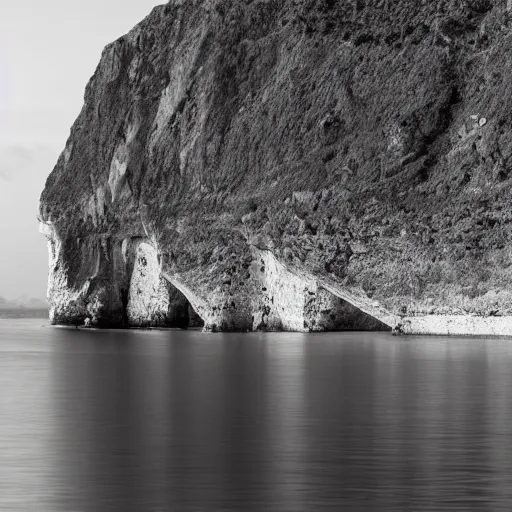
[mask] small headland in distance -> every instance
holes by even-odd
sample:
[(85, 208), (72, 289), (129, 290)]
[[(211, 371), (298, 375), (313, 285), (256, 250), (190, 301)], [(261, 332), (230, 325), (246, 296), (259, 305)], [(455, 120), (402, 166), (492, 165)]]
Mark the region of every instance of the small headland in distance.
[(0, 319), (35, 318), (48, 318), (49, 310), (46, 301), (36, 298), (29, 298), (23, 297), (18, 299), (10, 300), (0, 296)]

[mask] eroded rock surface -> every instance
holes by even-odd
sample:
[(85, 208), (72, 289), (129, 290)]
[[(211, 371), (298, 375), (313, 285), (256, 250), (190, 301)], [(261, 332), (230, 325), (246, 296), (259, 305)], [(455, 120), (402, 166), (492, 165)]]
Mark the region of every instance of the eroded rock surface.
[(126, 319), (128, 325), (142, 327), (152, 326), (189, 327), (189, 303), (184, 295), (167, 281), (161, 273), (159, 258), (155, 248), (143, 240), (138, 244), (127, 296)]
[(174, 0), (156, 9), (129, 33), (106, 47), (85, 92), (85, 104), (41, 196), (40, 217), (50, 248), (49, 298), (52, 322), (106, 325), (163, 325), (184, 323), (190, 308), (201, 317), (207, 330), (313, 330), (415, 325), (423, 332), (440, 323), (406, 319), (428, 317), (493, 319), (512, 315), (511, 188), (512, 127), (509, 77), (512, 71), (512, 14), (506, 1), (474, 0), (335, 2), (328, 0), (185, 0)]

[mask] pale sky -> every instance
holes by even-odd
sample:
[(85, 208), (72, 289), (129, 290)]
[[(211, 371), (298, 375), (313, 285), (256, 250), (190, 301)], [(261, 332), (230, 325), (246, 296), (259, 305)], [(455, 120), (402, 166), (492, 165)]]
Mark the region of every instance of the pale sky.
[(98, 63), (104, 46), (128, 31), (148, 14), (154, 6), (162, 4), (166, 0), (0, 0), (0, 296), (12, 299), (25, 295), (40, 298), (45, 298), (48, 264), (45, 238), (39, 234), (36, 217), (39, 195), (68, 137), (70, 128), (82, 107), (84, 90)]

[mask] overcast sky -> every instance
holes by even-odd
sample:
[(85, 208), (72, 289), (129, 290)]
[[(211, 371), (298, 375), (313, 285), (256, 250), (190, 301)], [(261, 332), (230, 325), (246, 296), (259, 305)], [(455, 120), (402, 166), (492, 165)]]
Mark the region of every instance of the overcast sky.
[(39, 234), (36, 217), (39, 195), (67, 139), (71, 125), (82, 107), (85, 85), (94, 72), (104, 46), (125, 33), (148, 14), (153, 7), (166, 1), (138, 0), (0, 0), (0, 296), (15, 298), (23, 295), (44, 298), (46, 293), (47, 267), (47, 255), (45, 238)]

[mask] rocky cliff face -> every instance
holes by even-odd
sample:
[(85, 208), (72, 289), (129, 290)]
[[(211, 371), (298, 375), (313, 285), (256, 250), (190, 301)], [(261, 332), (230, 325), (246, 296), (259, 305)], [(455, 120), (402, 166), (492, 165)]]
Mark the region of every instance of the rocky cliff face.
[(83, 323), (87, 319), (100, 325), (184, 325), (195, 311), (207, 329), (233, 330), (262, 329), (313, 330), (356, 328), (374, 329), (401, 324), (410, 332), (449, 332), (454, 320), (463, 332), (465, 320), (512, 315), (512, 271), (510, 190), (512, 182), (512, 95), (509, 83), (512, 70), (512, 15), (510, 2), (485, 0), (388, 1), (278, 0), (174, 0), (156, 9), (128, 34), (106, 47), (85, 93), (85, 104), (40, 198), (41, 231), (49, 238), (50, 263), (49, 298), (53, 323)]

